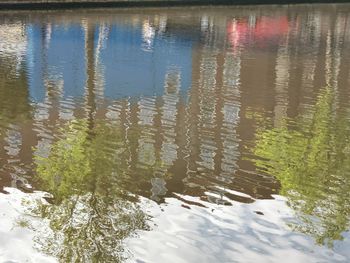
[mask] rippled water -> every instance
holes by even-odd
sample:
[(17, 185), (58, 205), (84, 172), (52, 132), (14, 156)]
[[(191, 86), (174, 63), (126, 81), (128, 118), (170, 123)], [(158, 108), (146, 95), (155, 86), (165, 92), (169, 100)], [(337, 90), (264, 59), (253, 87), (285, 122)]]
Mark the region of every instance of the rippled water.
[(350, 262), (350, 105), (350, 5), (301, 5), (297, 6), (281, 6), (150, 9), (115, 9), (0, 12), (0, 262), (324, 262)]

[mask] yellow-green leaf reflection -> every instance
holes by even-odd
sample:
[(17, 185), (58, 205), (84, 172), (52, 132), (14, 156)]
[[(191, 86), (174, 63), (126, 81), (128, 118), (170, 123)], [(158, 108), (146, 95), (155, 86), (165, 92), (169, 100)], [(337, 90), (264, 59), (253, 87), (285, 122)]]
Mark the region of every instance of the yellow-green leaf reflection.
[(125, 189), (127, 180), (127, 170), (122, 158), (125, 151), (125, 146), (122, 142), (120, 133), (117, 127), (103, 123), (95, 123), (94, 128), (90, 128), (87, 120), (76, 120), (67, 124), (62, 131), (61, 139), (53, 144), (48, 157), (36, 157), (36, 170), (39, 183), (44, 190), (52, 194), (52, 198), (37, 205), (33, 212), (49, 222), (50, 230), (45, 235), (41, 234), (36, 240), (38, 247), (46, 253), (55, 256), (62, 262), (121, 262), (126, 256), (123, 245), (123, 240), (140, 229), (148, 229), (147, 221), (148, 217), (141, 209), (137, 202), (137, 197), (127, 193)]
[(293, 120), (289, 119), (284, 120), (278, 128), (266, 128), (258, 132), (256, 145), (253, 152), (258, 158), (254, 161), (260, 171), (274, 176), (280, 181), (281, 187), (280, 194), (288, 197), (288, 203), (296, 212), (298, 221), (290, 224), (294, 229), (313, 236), (317, 243), (332, 245), (334, 240), (342, 240), (342, 232), (347, 230), (349, 226), (350, 211), (350, 124), (349, 111), (345, 112), (338, 109), (335, 91), (330, 88), (324, 88), (318, 97), (314, 106)]

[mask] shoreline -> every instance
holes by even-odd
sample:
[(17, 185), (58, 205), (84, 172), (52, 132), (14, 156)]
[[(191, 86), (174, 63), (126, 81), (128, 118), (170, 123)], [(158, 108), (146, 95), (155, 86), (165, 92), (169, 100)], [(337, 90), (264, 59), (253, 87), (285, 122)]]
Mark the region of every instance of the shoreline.
[(22, 9), (26, 10), (35, 9), (43, 10), (47, 9), (84, 8), (97, 8), (120, 7), (164, 7), (187, 6), (218, 6), (223, 5), (227, 6), (252, 5), (279, 5), (302, 4), (327, 4), (350, 3), (350, 0), (337, 0), (333, 1), (329, 0), (282, 0), (278, 1), (272, 0), (2, 0), (0, 3), (0, 10)]

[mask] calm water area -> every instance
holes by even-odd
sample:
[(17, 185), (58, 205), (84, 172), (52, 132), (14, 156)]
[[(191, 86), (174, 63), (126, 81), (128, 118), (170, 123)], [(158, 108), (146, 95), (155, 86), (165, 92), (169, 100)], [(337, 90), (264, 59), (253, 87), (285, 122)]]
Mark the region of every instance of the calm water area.
[(0, 11), (0, 262), (147, 262), (151, 263), (276, 262), (350, 262), (350, 61), (350, 4), (280, 6), (202, 7), (54, 10), (46, 11)]

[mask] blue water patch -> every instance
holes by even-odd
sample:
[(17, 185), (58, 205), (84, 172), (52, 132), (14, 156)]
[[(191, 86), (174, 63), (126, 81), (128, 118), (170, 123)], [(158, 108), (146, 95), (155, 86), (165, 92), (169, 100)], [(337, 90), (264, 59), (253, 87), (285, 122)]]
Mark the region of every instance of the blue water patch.
[[(167, 74), (175, 70), (179, 73), (181, 92), (185, 92), (191, 86), (192, 62), (192, 51), (193, 39), (182, 40), (164, 36), (155, 32), (144, 32), (143, 28), (124, 25), (115, 25), (107, 27), (97, 26), (86, 28), (79, 24), (43, 26), (35, 24), (27, 27), (28, 44), (27, 57), (27, 65), (30, 94), (33, 101), (38, 102), (43, 100), (48, 89), (55, 91), (62, 97), (83, 97), (88, 87), (88, 73), (92, 79), (93, 88), (98, 89), (100, 94), (110, 99), (117, 99), (123, 97), (133, 97), (159, 95), (163, 94)], [(92, 52), (88, 48), (93, 48)]]

